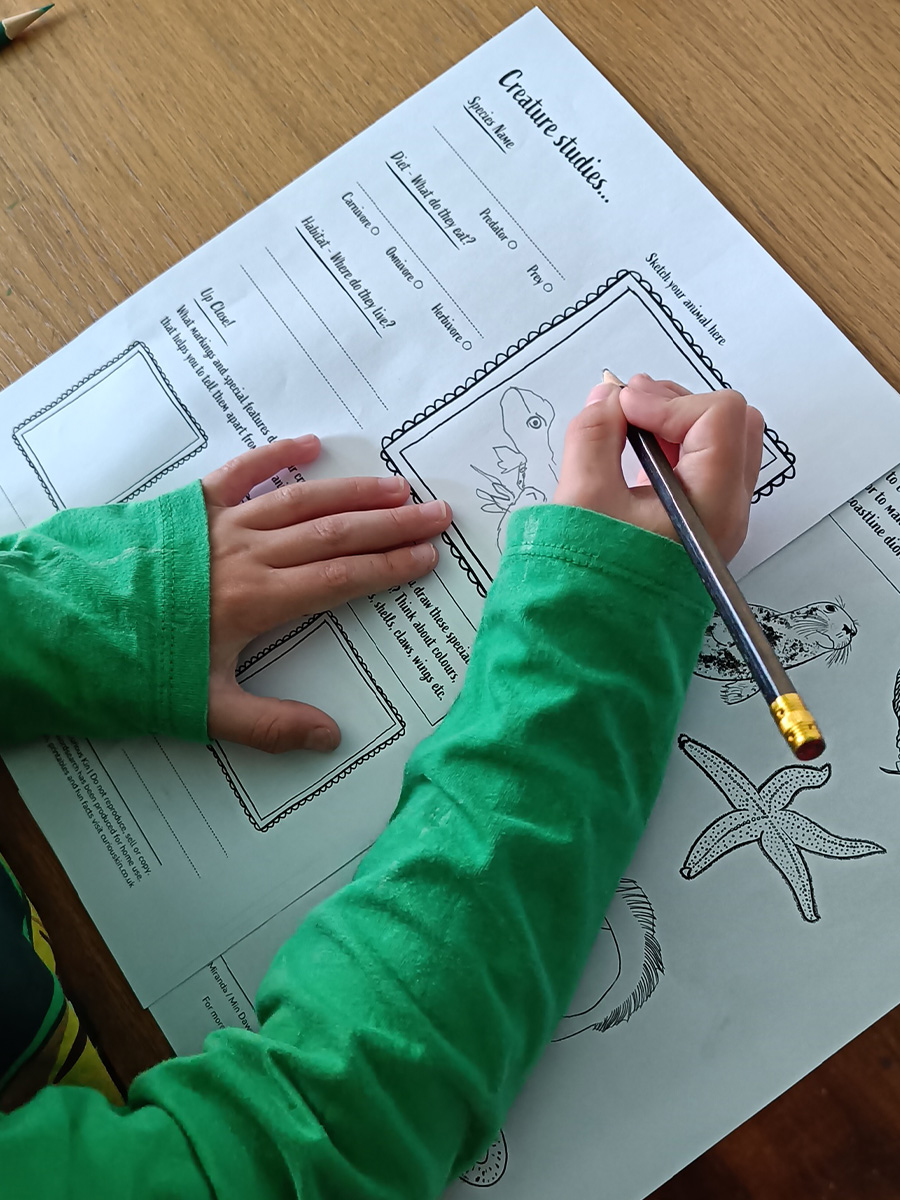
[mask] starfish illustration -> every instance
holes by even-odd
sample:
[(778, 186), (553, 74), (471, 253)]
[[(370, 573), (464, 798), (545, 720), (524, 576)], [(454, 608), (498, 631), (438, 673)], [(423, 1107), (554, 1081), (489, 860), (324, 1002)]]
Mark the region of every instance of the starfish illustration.
[(831, 775), (831, 766), (787, 766), (773, 773), (758, 788), (730, 761), (707, 746), (683, 734), (678, 737), (678, 746), (703, 772), (725, 797), (732, 809), (709, 825), (694, 842), (681, 869), (683, 878), (693, 879), (720, 858), (739, 847), (756, 842), (787, 884), (804, 919), (810, 922), (820, 920), (811, 875), (803, 852), (831, 858), (854, 858), (886, 853), (885, 848), (871, 841), (837, 836), (791, 807), (799, 791), (825, 786)]

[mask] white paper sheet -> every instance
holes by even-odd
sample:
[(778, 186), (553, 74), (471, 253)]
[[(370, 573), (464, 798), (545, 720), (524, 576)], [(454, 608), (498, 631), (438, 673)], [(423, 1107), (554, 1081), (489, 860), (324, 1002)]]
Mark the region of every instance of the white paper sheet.
[[(739, 573), (771, 554), (892, 463), (900, 440), (900, 404), (890, 388), (545, 17), (535, 11), (121, 306), (4, 393), (0, 470), (10, 510), (25, 525), (67, 506), (147, 496), (185, 482), (249, 445), (311, 429), (324, 436), (326, 451), (309, 476), (395, 470), (408, 474), (418, 497), (445, 496), (457, 512), (438, 571), (423, 583), (284, 630), (253, 648), (240, 675), (249, 687), (307, 697), (332, 709), (346, 732), (343, 746), (327, 759), (297, 755), (272, 763), (238, 748), (60, 740), (7, 756), (23, 793), (140, 998), (149, 1004), (351, 857), (374, 838), (394, 803), (403, 764), (414, 744), (437, 724), (459, 687), (485, 587), (495, 569), (507, 511), (552, 490), (566, 424), (605, 365), (624, 375), (643, 369), (705, 390), (730, 380), (761, 407), (770, 425), (759, 495)], [(854, 437), (847, 437), (847, 400), (852, 397)]]
[[(746, 577), (745, 591), (767, 625), (777, 631), (780, 650), (827, 737), (828, 753), (815, 765), (790, 764), (760, 699), (710, 635), (687, 701), (666, 782), (646, 834), (614, 900), (587, 971), (556, 1036), (485, 1159), (468, 1171), (465, 1183), (492, 1188), (492, 1197), (537, 1200), (556, 1194), (571, 1200), (639, 1200), (893, 1007), (900, 995), (900, 958), (893, 915), (900, 905), (900, 878), (894, 858), (900, 851), (900, 644), (896, 621), (900, 600), (900, 467)], [(212, 1028), (239, 1022), (232, 1005), (253, 994), (276, 950), (310, 908), (352, 875), (353, 862), (152, 1007), (177, 1052), (194, 1053)], [(772, 812), (764, 850), (761, 815), (739, 812), (741, 801), (758, 790)], [(718, 773), (730, 800), (697, 765), (699, 758)], [(462, 1183), (450, 1190), (461, 1199), (470, 1194)], [(791, 859), (788, 840), (802, 847)]]
[(257, 990), (278, 948), (296, 931), (306, 914), (322, 900), (350, 881), (361, 858), (361, 853), (326, 878), (151, 1006), (151, 1011), (177, 1054), (184, 1055), (198, 1053), (207, 1034), (219, 1028), (232, 1027), (259, 1029), (253, 1004)]

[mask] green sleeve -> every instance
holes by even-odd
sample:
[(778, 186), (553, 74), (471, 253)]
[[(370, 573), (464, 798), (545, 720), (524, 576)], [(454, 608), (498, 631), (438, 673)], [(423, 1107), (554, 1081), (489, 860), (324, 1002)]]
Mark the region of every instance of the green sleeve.
[(29, 530), (0, 538), (0, 590), (4, 627), (0, 655), (0, 742), (8, 744), (54, 734), (118, 737), (146, 734), (172, 734), (195, 740), (205, 740), (209, 658), (208, 535), (204, 499), (199, 483), (148, 501), (63, 511)]
[(488, 598), (463, 692), (443, 724), (410, 760), (398, 809), (350, 885), (314, 910), (276, 957), (259, 993), (260, 1034), (228, 1029), (210, 1035), (202, 1055), (161, 1064), (134, 1082), (125, 1112), (116, 1113), (99, 1097), (49, 1088), (23, 1110), (0, 1120), (0, 1156), (7, 1185), (3, 1195), (84, 1198), (159, 1196), (315, 1200), (430, 1200), (484, 1151), (566, 1007), (619, 877), (632, 855), (659, 787), (710, 606), (680, 546), (595, 514), (547, 506), (518, 513), (510, 524), (507, 550)]

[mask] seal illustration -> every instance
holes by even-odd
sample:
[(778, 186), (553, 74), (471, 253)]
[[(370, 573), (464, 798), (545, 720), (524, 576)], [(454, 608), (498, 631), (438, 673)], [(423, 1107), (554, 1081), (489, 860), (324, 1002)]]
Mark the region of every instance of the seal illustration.
[[(824, 656), (829, 667), (846, 661), (858, 626), (839, 599), (832, 601), (821, 601), (783, 612), (759, 605), (750, 606), (780, 661), (787, 670)], [(694, 674), (722, 682), (721, 697), (726, 704), (738, 703), (754, 695), (759, 690), (743, 658), (737, 649), (720, 615), (716, 613), (705, 633), (699, 658)]]

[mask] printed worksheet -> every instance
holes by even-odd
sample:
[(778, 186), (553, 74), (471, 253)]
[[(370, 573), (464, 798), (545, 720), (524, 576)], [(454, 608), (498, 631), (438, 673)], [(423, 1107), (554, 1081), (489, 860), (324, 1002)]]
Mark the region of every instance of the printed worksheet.
[[(663, 792), (638, 852), (617, 890), (581, 984), (530, 1082), (488, 1151), (451, 1191), (463, 1200), (472, 1184), (509, 1200), (595, 1200), (599, 1192), (623, 1200), (639, 1200), (893, 1007), (900, 995), (900, 967), (894, 916), (900, 901), (900, 665), (900, 468), (891, 472), (745, 578), (744, 587), (765, 630), (820, 723), (829, 747), (815, 764), (791, 762), (742, 660), (717, 617), (707, 630)], [(156, 1003), (152, 1010), (178, 1053), (194, 1053), (208, 1032), (227, 1025), (257, 1028), (251, 1000), (278, 946), (292, 934), (310, 908), (353, 875), (355, 859)]]
[[(398, 471), (410, 479), (416, 500), (444, 497), (456, 513), (437, 570), (422, 582), (303, 619), (250, 647), (238, 673), (247, 689), (310, 700), (336, 715), (344, 740), (331, 755), (293, 754), (275, 760), (234, 745), (187, 746), (159, 739), (114, 743), (59, 737), (6, 756), (22, 792), (142, 1002), (151, 1003), (349, 860), (374, 839), (391, 811), (409, 750), (442, 719), (461, 684), (484, 593), (495, 571), (510, 512), (553, 495), (565, 426), (606, 366), (623, 377), (641, 369), (703, 391), (733, 383), (761, 408), (769, 425), (750, 535), (736, 567), (740, 574), (770, 556), (893, 464), (900, 441), (900, 404), (894, 392), (551, 23), (536, 10), (108, 315), (5, 392), (0, 440), (1, 516), (12, 529), (72, 506), (133, 500), (181, 485), (244, 449), (308, 430), (323, 436), (325, 451), (308, 476)], [(300, 477), (287, 469), (272, 487)]]

